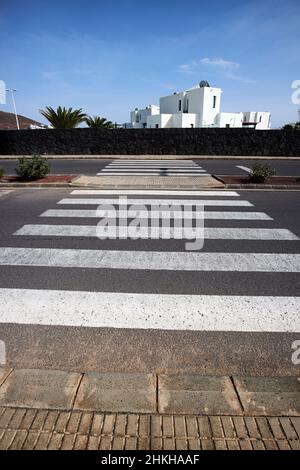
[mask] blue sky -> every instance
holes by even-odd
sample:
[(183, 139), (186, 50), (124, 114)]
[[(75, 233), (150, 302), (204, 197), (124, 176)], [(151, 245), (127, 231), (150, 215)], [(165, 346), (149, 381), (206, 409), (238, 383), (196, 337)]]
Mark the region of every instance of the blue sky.
[[(129, 110), (151, 104), (158, 104), (158, 97), (191, 87), (203, 79), (223, 89), (222, 111), (269, 110), (272, 114), (273, 128), (296, 119), (297, 106), (291, 102), (291, 82), (300, 78), (300, 0), (252, 0), (202, 1), (152, 0), (148, 2), (129, 0), (124, 1), (116, 0), (52, 0), (47, 2), (40, 0), (0, 0), (0, 77), (7, 85), (19, 89), (16, 96), (18, 113), (43, 121), (37, 110), (47, 105), (81, 107), (89, 114), (96, 114), (121, 123), (129, 120)], [(7, 104), (0, 106), (0, 110), (13, 111), (9, 97)]]

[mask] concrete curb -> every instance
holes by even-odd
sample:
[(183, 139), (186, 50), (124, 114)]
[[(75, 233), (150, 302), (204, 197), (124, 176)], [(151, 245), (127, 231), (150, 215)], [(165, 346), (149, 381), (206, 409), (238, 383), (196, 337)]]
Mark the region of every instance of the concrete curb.
[(185, 415), (244, 416), (300, 416), (300, 383), (297, 377), (267, 377), (209, 376), (186, 374), (128, 373), (108, 372), (68, 372), (59, 370), (41, 369), (0, 369), (0, 407), (31, 408), (40, 409), (92, 411), (115, 413), (137, 413)]
[(58, 188), (56, 187), (63, 188), (68, 188), (70, 187), (70, 183), (12, 183), (10, 184), (0, 183), (0, 188), (7, 189), (11, 189), (26, 188), (30, 189), (31, 188)]
[[(85, 185), (75, 184), (71, 182), (71, 183), (25, 183), (5, 184), (0, 182), (0, 189), (28, 189), (57, 188), (74, 188), (91, 189), (100, 188), (96, 185), (87, 184)], [(109, 185), (102, 185), (101, 189), (111, 190), (122, 189), (140, 190), (142, 189), (146, 190), (151, 189), (172, 190), (182, 191), (183, 190), (192, 190), (190, 191), (205, 190), (209, 191), (223, 189), (218, 187), (204, 187), (198, 186), (188, 187), (170, 187), (166, 188), (165, 185), (144, 187), (143, 185), (139, 186), (139, 185), (134, 186), (130, 185), (122, 185), (122, 187)], [(272, 190), (277, 191), (277, 190), (288, 191), (300, 191), (300, 185), (286, 186), (288, 185), (251, 185), (225, 184), (224, 189), (253, 190), (263, 190), (268, 191)]]
[(272, 190), (290, 190), (299, 191), (300, 189), (300, 185), (273, 185), (253, 184), (225, 184), (225, 189), (251, 189)]
[[(31, 182), (25, 182), (5, 183), (1, 183), (0, 181), (0, 190), (1, 188), (8, 189), (29, 188), (52, 188), (50, 187), (58, 188), (56, 187), (63, 188), (69, 188), (73, 182), (77, 180), (80, 176), (81, 175), (77, 175), (69, 182), (51, 182), (47, 183), (41, 182), (43, 183)], [(63, 176), (61, 175), (50, 175), (53, 176)]]
[[(236, 156), (208, 155), (42, 155), (49, 160), (104, 160), (121, 159), (128, 160), (126, 159), (137, 160), (141, 159), (156, 160), (195, 160), (265, 160), (281, 160), (300, 161), (300, 156)], [(21, 157), (27, 157), (31, 159), (32, 155), (1, 155), (0, 160), (16, 160)]]
[[(291, 185), (287, 184), (286, 185), (282, 184), (256, 184), (252, 183), (236, 184), (229, 184), (224, 182), (222, 178), (224, 175), (221, 176), (213, 174), (212, 177), (224, 184), (224, 188), (227, 189), (250, 189), (271, 190), (296, 190), (296, 191), (300, 190), (300, 184), (295, 184)], [(233, 175), (226, 175), (226, 177), (235, 176)]]

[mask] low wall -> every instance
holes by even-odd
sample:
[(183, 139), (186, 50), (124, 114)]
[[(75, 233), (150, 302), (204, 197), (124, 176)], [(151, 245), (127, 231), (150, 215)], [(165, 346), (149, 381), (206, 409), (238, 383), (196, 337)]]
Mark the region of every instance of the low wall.
[(175, 154), (180, 155), (198, 155), (267, 156), (300, 156), (300, 131), (286, 130), (276, 130), (260, 131), (252, 129), (128, 129), (100, 129), (79, 128), (75, 129), (54, 129), (38, 130), (0, 131), (0, 155), (26, 155), (36, 153), (54, 155), (131, 155), (144, 155), (148, 154), (161, 155)]

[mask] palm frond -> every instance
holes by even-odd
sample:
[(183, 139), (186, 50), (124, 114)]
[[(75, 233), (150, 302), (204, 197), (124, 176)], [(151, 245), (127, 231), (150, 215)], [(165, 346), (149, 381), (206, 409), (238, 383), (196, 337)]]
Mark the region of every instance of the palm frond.
[(55, 111), (51, 106), (46, 106), (45, 110), (39, 110), (43, 117), (47, 119), (54, 128), (73, 128), (77, 127), (80, 123), (85, 122), (86, 114), (82, 112), (82, 109), (74, 109), (74, 111), (72, 107), (67, 108), (59, 106)]
[(101, 118), (100, 116), (96, 116), (92, 117), (91, 116), (87, 116), (85, 119), (86, 124), (91, 128), (114, 128), (114, 124), (110, 121), (109, 121), (105, 118)]

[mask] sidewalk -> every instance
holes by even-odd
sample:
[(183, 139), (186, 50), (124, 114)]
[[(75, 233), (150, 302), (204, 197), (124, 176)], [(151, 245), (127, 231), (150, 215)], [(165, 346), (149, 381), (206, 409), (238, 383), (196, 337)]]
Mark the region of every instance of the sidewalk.
[(0, 450), (15, 450), (19, 449), (28, 450), (126, 450), (300, 450), (300, 418), (264, 417), (167, 415), (103, 414), (97, 412), (61, 411), (14, 408), (0, 408)]
[(133, 449), (171, 450), (224, 449), (273, 449), (300, 450), (300, 383), (296, 377), (282, 377), (278, 378), (181, 375), (133, 374), (111, 373), (80, 373), (49, 370), (26, 370), (0, 369), (0, 449), (104, 449), (108, 450)]
[(192, 190), (216, 188), (223, 188), (226, 186), (221, 182), (209, 175), (197, 176), (148, 176), (139, 176), (138, 178), (135, 176), (108, 176), (104, 174), (97, 176), (80, 176), (72, 180), (69, 186), (80, 187), (110, 189), (162, 189), (166, 190), (170, 189), (183, 190), (183, 189)]

